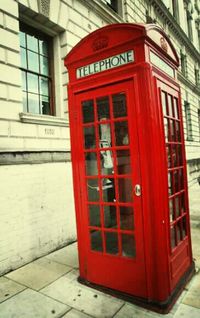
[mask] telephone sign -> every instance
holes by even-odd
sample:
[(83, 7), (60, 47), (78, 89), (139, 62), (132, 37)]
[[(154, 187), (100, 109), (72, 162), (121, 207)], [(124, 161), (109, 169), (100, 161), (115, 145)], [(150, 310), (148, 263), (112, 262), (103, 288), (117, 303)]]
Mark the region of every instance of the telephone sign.
[(127, 64), (134, 61), (134, 54), (133, 50), (130, 50), (130, 51), (119, 54), (91, 64), (81, 67), (77, 69), (77, 78), (79, 78), (94, 74), (102, 71), (117, 67), (123, 65)]
[(185, 151), (181, 106), (180, 89), (176, 79), (179, 60), (173, 45), (162, 29), (155, 25), (129, 24), (112, 24), (95, 31), (82, 40), (65, 58), (65, 64), (69, 72), (69, 111), (72, 159), (80, 271), (79, 281), (90, 285), (154, 310), (167, 313), (194, 271), (192, 256), (189, 220), (188, 197)]

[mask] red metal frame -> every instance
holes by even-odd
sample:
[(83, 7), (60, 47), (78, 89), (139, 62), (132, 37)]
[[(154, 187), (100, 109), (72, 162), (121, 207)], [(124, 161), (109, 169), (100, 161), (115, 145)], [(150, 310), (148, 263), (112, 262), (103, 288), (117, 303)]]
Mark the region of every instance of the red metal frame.
[[(117, 293), (125, 293), (144, 305), (146, 303), (156, 309), (168, 311), (173, 302), (193, 270), (190, 232), (185, 151), (184, 147), (183, 124), (181, 109), (180, 89), (176, 79), (176, 72), (178, 65), (178, 58), (173, 45), (161, 29), (153, 25), (123, 24), (117, 24), (105, 27), (92, 33), (80, 42), (68, 55), (65, 59), (65, 64), (69, 71), (69, 107), (71, 142), (75, 202), (76, 210), (80, 273), (81, 280), (114, 290)], [(112, 94), (125, 92), (128, 112), (128, 118), (114, 118), (112, 112), (110, 118), (104, 119), (103, 124), (111, 124), (111, 143), (103, 151), (112, 151), (113, 155), (114, 173), (110, 175), (104, 175), (100, 174), (101, 164), (101, 153), (99, 131), (101, 123), (95, 111), (93, 123), (83, 123), (81, 107), (83, 101), (92, 100), (96, 110), (96, 101), (98, 97), (108, 96), (110, 110), (112, 110)], [(124, 180), (131, 177), (133, 189), (139, 183), (143, 189), (140, 197), (133, 191), (134, 220), (135, 224), (133, 232), (136, 242), (136, 254), (133, 258), (123, 257), (121, 236), (123, 232), (130, 235), (130, 231), (120, 229), (120, 220), (119, 209), (120, 205), (131, 206), (131, 202), (120, 204), (117, 181), (120, 177)], [(117, 67), (80, 78), (75, 77), (77, 69), (130, 50), (134, 50), (134, 61)], [(86, 180), (98, 180), (100, 199), (99, 203), (90, 201), (89, 205), (100, 205), (100, 225), (91, 225), (88, 214), (88, 201), (86, 185)], [(115, 136), (114, 123), (128, 119), (130, 145), (121, 147), (115, 144)], [(117, 150), (130, 149), (132, 173), (127, 176), (117, 174)], [(116, 195), (116, 202), (103, 202), (102, 180), (106, 177), (114, 180)], [(116, 228), (107, 228), (104, 223), (103, 206), (115, 206), (117, 213), (117, 223)], [(179, 119), (172, 107), (173, 114), (164, 114), (161, 96), (161, 91), (165, 92), (166, 96), (173, 96), (173, 100), (178, 102)], [(98, 174), (86, 177), (85, 163), (85, 156), (89, 153), (96, 153)], [(84, 142), (83, 127), (94, 127), (96, 134), (96, 147), (91, 149), (84, 149)], [(119, 238), (116, 255), (110, 255), (106, 250), (105, 236), (107, 232), (116, 234)], [(99, 231), (103, 240), (101, 252), (94, 250), (89, 236), (90, 230)], [(169, 209), (169, 198), (174, 202), (173, 210), (181, 213), (170, 220)], [(168, 171), (174, 175), (172, 187), (173, 193), (168, 196)], [(176, 149), (176, 159), (180, 164), (175, 167), (175, 158), (171, 167), (167, 159), (172, 157), (172, 149)], [(175, 226), (175, 247), (171, 247), (170, 229), (171, 225)], [(170, 123), (168, 127), (170, 140), (165, 141), (164, 121)], [(175, 170), (182, 171), (182, 176), (178, 177), (179, 188), (175, 187)], [(182, 207), (181, 197), (185, 194), (185, 211), (181, 211)], [(180, 224), (180, 239), (177, 243), (178, 228), (176, 224)], [(166, 145), (170, 149), (168, 158), (166, 154)], [(180, 137), (175, 129), (175, 124), (179, 129)], [(181, 150), (181, 160), (177, 150)], [(184, 179), (184, 184), (180, 184), (180, 179)], [(187, 228), (186, 236), (183, 227)], [(171, 132), (174, 126), (174, 136)]]

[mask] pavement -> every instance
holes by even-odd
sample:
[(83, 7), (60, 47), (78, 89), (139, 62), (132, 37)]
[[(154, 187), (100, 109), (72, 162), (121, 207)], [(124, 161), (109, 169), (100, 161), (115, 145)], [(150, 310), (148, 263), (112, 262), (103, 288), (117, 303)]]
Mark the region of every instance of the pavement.
[(170, 312), (166, 315), (159, 314), (145, 309), (90, 288), (77, 282), (78, 268), (77, 243), (74, 243), (47, 255), (1, 277), (0, 278), (0, 318), (49, 318), (53, 317), (57, 318), (61, 317), (66, 318), (87, 318), (91, 317), (108, 318), (154, 318), (158, 317), (177, 318), (200, 318), (200, 271), (197, 270), (200, 266), (200, 215), (199, 211), (200, 203), (200, 198), (199, 194), (200, 188), (196, 186), (194, 190), (196, 193), (194, 207), (191, 212), (191, 228), (193, 251), (193, 257), (195, 261), (196, 273), (191, 280), (186, 286)]

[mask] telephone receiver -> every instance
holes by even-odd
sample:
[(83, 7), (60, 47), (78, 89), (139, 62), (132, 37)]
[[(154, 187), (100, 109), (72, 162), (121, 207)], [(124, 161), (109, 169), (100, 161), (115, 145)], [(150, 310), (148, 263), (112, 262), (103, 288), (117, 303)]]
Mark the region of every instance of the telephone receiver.
[[(111, 146), (111, 138), (110, 125), (106, 123), (104, 124), (100, 124), (100, 148), (107, 148)], [(105, 150), (100, 152), (103, 158), (103, 167), (107, 169), (109, 169), (113, 168), (113, 163), (112, 159), (111, 152), (110, 150)], [(100, 120), (105, 120), (108, 118), (103, 118)]]

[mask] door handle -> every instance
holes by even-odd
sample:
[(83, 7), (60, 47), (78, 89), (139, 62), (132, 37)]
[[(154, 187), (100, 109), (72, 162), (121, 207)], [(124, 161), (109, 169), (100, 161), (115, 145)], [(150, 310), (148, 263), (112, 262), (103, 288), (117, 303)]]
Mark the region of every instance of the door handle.
[(136, 184), (135, 187), (135, 195), (137, 196), (141, 196), (141, 186), (138, 184)]

